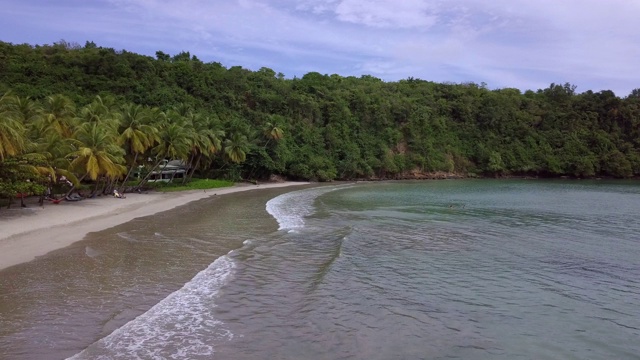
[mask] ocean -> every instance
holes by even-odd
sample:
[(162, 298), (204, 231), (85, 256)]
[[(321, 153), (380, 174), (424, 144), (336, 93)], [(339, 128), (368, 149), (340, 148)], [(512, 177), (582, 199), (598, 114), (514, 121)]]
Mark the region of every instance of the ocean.
[(342, 183), (253, 191), (205, 199), (168, 212), (144, 218), (87, 236), (85, 240), (32, 261), (0, 271), (0, 359), (521, 359), (640, 359), (640, 184), (636, 181), (498, 180), (427, 181)]

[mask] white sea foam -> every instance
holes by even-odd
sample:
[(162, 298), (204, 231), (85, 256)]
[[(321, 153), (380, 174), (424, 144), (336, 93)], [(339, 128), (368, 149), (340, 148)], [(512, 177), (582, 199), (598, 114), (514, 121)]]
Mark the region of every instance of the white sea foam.
[(303, 228), (305, 224), (304, 218), (314, 213), (314, 202), (317, 197), (323, 194), (344, 187), (331, 187), (322, 187), (295, 191), (283, 194), (268, 201), (266, 205), (267, 212), (273, 216), (277, 221), (279, 225), (279, 230), (289, 230), (297, 228)]
[(159, 358), (182, 359), (207, 357), (215, 352), (210, 339), (230, 339), (234, 335), (223, 327), (223, 323), (214, 318), (212, 309), (216, 306), (214, 302), (221, 287), (228, 282), (234, 267), (234, 261), (229, 256), (221, 256), (207, 268), (199, 273), (180, 289), (171, 294), (146, 312), (69, 359), (75, 360), (88, 359), (146, 359)]

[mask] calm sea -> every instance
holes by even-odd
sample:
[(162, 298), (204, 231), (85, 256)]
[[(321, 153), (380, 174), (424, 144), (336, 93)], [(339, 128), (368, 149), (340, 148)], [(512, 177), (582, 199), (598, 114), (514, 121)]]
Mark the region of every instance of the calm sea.
[(68, 248), (0, 272), (0, 359), (331, 359), (640, 359), (640, 182), (577, 181), (457, 180), (449, 181), (361, 183), (264, 190), (211, 198), (159, 215), (141, 219), (92, 235)]

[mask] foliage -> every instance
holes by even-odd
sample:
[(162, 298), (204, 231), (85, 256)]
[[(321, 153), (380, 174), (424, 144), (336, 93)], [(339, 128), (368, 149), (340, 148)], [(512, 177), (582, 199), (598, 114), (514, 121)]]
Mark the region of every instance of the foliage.
[(24, 157), (13, 158), (0, 162), (0, 198), (6, 198), (11, 199), (16, 197), (20, 194), (35, 195), (39, 195), (44, 193), (45, 188), (42, 184), (47, 180), (38, 172), (36, 164)]
[[(100, 47), (89, 41), (85, 47), (71, 46), (63, 41), (52, 45), (35, 46), (0, 43), (0, 90), (6, 91), (0, 99), (0, 169), (4, 172), (27, 154), (40, 156), (39, 174), (49, 173), (50, 184), (64, 175), (68, 180), (89, 182), (104, 193), (136, 176), (140, 187), (146, 180), (145, 176), (162, 169), (167, 160), (181, 160), (188, 169), (185, 184), (193, 176), (232, 179), (266, 179), (275, 174), (292, 179), (328, 181), (336, 179), (421, 177), (437, 172), (491, 176), (524, 175), (590, 177), (630, 177), (640, 175), (640, 89), (621, 99), (610, 91), (577, 93), (574, 84), (552, 84), (547, 88), (523, 93), (516, 89), (487, 89), (485, 85), (436, 83), (413, 78), (389, 83), (371, 76), (347, 77), (310, 72), (301, 78), (288, 79), (267, 67), (254, 71), (235, 66), (227, 68), (218, 63), (204, 63), (187, 51), (173, 56), (158, 50), (156, 58)], [(0, 173), (7, 190), (10, 182), (5, 174)]]

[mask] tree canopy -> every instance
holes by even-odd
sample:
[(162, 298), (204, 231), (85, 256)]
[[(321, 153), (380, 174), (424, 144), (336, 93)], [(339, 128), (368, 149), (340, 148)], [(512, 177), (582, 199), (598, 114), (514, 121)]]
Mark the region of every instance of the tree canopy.
[[(3, 170), (29, 161), (23, 155), (38, 152), (50, 168), (68, 170), (81, 179), (123, 178), (137, 166), (151, 166), (161, 159), (182, 159), (201, 175), (231, 178), (266, 178), (273, 174), (303, 180), (419, 178), (438, 173), (485, 176), (516, 175), (590, 177), (604, 176), (622, 178), (640, 175), (640, 90), (636, 89), (624, 98), (609, 91), (577, 93), (574, 84), (551, 84), (548, 88), (523, 92), (517, 89), (487, 89), (485, 85), (437, 83), (413, 78), (388, 83), (371, 76), (349, 77), (311, 72), (300, 78), (288, 79), (268, 67), (253, 71), (236, 66), (226, 67), (217, 62), (205, 63), (186, 51), (173, 56), (158, 50), (155, 58), (98, 46), (90, 41), (83, 47), (62, 41), (51, 45), (35, 46), (0, 42), (0, 157)], [(66, 142), (69, 151), (53, 154), (44, 150), (54, 141)]]

